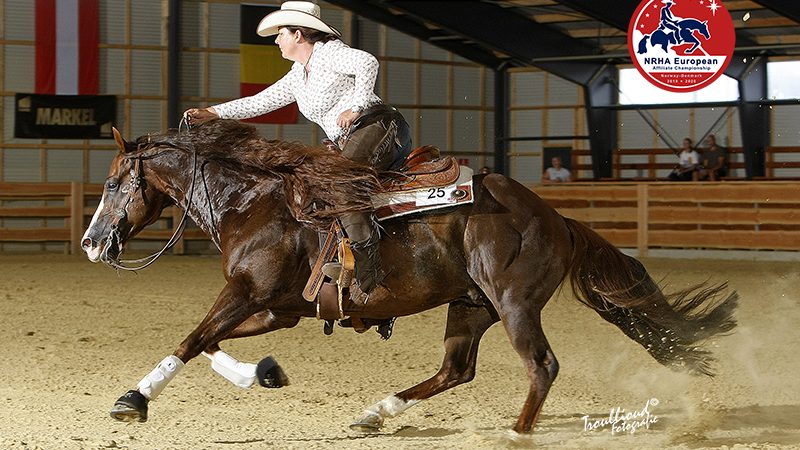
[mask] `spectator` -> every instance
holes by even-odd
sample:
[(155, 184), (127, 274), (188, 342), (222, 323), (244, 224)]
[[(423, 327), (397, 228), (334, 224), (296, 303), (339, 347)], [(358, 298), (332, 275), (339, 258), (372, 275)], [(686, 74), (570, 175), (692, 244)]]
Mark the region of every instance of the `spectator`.
[(551, 159), (552, 167), (548, 167), (545, 171), (542, 180), (543, 184), (570, 182), (571, 180), (571, 174), (569, 170), (563, 167), (561, 158), (557, 156)]
[(691, 139), (687, 137), (683, 141), (683, 145), (679, 157), (679, 165), (669, 175), (669, 180), (674, 181), (691, 181), (696, 177), (695, 172), (697, 171), (700, 160), (700, 156), (697, 151), (693, 149)]
[(724, 148), (717, 146), (715, 135), (711, 134), (706, 139), (707, 148), (703, 153), (701, 160), (701, 167), (696, 173), (695, 181), (700, 180), (718, 181), (723, 177), (727, 175), (727, 152)]

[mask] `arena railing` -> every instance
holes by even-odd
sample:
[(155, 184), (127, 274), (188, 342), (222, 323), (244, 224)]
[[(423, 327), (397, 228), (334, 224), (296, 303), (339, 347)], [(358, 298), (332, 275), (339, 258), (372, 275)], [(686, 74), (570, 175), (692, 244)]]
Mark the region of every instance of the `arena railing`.
[[(80, 240), (102, 194), (103, 188), (101, 184), (72, 183), (0, 183), (0, 242), (17, 242), (38, 243), (61, 242), (66, 243), (66, 252), (72, 254), (82, 254), (80, 247)], [(182, 212), (173, 206), (165, 209), (157, 223), (140, 233), (133, 241), (167, 241), (173, 234), (173, 227), (178, 225)], [(185, 240), (209, 240), (201, 230), (194, 228), (186, 228), (182, 238), (172, 250), (177, 254), (185, 253)], [(63, 226), (49, 226), (53, 219), (63, 219)], [(16, 219), (26, 219), (24, 226), (17, 226), (12, 222)], [(39, 226), (30, 225), (38, 219)]]
[[(580, 182), (529, 187), (564, 215), (585, 223), (619, 247), (638, 248), (641, 255), (653, 248), (777, 250), (800, 251), (800, 189), (795, 181), (741, 181), (734, 183), (723, 182), (681, 183), (659, 182)], [(102, 192), (102, 185), (77, 183), (0, 183), (0, 242), (62, 242), (70, 254), (81, 254), (80, 240), (95, 208), (88, 205), (97, 203)], [(166, 209), (158, 225), (143, 231), (136, 239), (144, 241), (166, 241), (179, 221), (181, 211), (173, 207)], [(188, 228), (184, 235), (183, 240), (208, 241), (207, 237), (198, 228)], [(41, 226), (31, 226), (28, 220), (25, 227), (11, 226), (11, 220), (19, 218), (41, 222)], [(63, 220), (63, 226), (49, 227), (50, 219)], [(185, 246), (181, 243), (175, 247), (175, 253), (185, 253)]]
[[(667, 178), (663, 174), (675, 168), (677, 164), (677, 159), (671, 149), (661, 148), (643, 148), (639, 149), (617, 149), (612, 156), (612, 176), (600, 181), (623, 181), (627, 180), (646, 181), (658, 181)], [(781, 176), (777, 171), (783, 169), (800, 169), (800, 147), (784, 146), (772, 146), (767, 148), (765, 159), (766, 176), (755, 178), (759, 180), (791, 180), (800, 179), (800, 176)], [(572, 150), (571, 170), (578, 175), (592, 172), (591, 154), (589, 150), (577, 150)], [(728, 151), (730, 156), (729, 167), (732, 176), (725, 177), (726, 181), (741, 180), (745, 178), (733, 174), (743, 174), (745, 166), (742, 157), (743, 149), (739, 147), (729, 147)], [(637, 171), (637, 176), (624, 176), (623, 172)], [(577, 176), (576, 180), (589, 180), (589, 178)], [(640, 161), (646, 157), (646, 162)], [(640, 160), (635, 162), (631, 160)]]
[(553, 185), (531, 186), (532, 190), (553, 206), (563, 215), (584, 222), (618, 247), (637, 248), (641, 256), (653, 248), (771, 250), (800, 250), (800, 190), (796, 181), (742, 181), (737, 183), (719, 182), (639, 182), (635, 183), (595, 182), (581, 182)]

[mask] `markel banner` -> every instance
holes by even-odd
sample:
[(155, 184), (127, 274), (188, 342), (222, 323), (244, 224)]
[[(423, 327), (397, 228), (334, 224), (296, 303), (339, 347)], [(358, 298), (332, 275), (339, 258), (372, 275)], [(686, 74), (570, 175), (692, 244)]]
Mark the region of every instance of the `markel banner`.
[(77, 139), (108, 138), (112, 137), (112, 126), (115, 121), (116, 105), (116, 97), (111, 95), (46, 95), (17, 93), (15, 97), (15, 130), (14, 137), (19, 138), (60, 138)]

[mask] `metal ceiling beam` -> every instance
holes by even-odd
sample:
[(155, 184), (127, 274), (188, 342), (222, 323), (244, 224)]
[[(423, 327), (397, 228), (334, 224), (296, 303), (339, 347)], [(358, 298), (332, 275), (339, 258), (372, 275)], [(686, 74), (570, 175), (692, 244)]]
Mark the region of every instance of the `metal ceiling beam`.
[[(609, 8), (606, 3), (593, 0), (558, 0), (558, 3), (567, 6), (592, 18), (612, 26), (627, 33), (629, 27), (629, 23), (634, 13), (640, 2), (639, 0), (616, 0), (613, 8)], [(742, 47), (758, 46), (758, 43), (747, 33), (746, 29), (736, 30), (737, 46)], [(781, 0), (766, 0), (760, 3), (785, 3)], [(793, 8), (800, 10), (800, 7), (793, 4)]]
[[(390, 2), (391, 6), (419, 19), (433, 23), (455, 34), (477, 42), (489, 48), (505, 53), (530, 65), (537, 66), (558, 76), (583, 86), (587, 104), (587, 124), (590, 130), (590, 142), (593, 164), (593, 173), (596, 178), (611, 176), (612, 162), (611, 153), (616, 144), (616, 112), (594, 107), (608, 104), (616, 99), (615, 90), (609, 88), (607, 77), (616, 77), (616, 68), (602, 62), (580, 61), (544, 61), (536, 59), (568, 54), (575, 55), (593, 55), (602, 53), (602, 49), (566, 35), (548, 26), (540, 24), (510, 9), (488, 2), (461, 1), (443, 2), (409, 1), (398, 0)], [(504, 169), (507, 149), (497, 144), (495, 164)], [(501, 102), (496, 102), (495, 121), (499, 120), (497, 114), (507, 114), (507, 109), (502, 107)], [(453, 10), (469, 12), (456, 16), (452, 14)]]
[(464, 43), (461, 39), (456, 40), (446, 39), (447, 35), (437, 31), (429, 29), (417, 21), (391, 13), (387, 6), (379, 6), (372, 2), (361, 0), (325, 0), (329, 3), (342, 7), (370, 20), (380, 23), (410, 35), (481, 65), (494, 68), (498, 67), (505, 61), (493, 53), (477, 46)]
[[(613, 8), (608, 8), (606, 4), (592, 0), (558, 0), (558, 3), (565, 5), (594, 19), (612, 26), (627, 33), (630, 21), (640, 2), (639, 0), (617, 0)], [(759, 47), (758, 43), (753, 39), (746, 30), (736, 30), (736, 46), (743, 49), (735, 52), (730, 66), (726, 69), (725, 74), (739, 80), (744, 64), (737, 64), (737, 61), (741, 61), (749, 55), (759, 52), (752, 47)], [(780, 0), (765, 0), (759, 3), (787, 3)], [(800, 3), (792, 3), (794, 9), (800, 14)]]
[(796, 22), (800, 22), (800, 2), (783, 0), (755, 0), (755, 2), (760, 4), (765, 7), (774, 11), (775, 12)]
[[(384, 3), (420, 20), (433, 23), (453, 34), (475, 42), (489, 49), (504, 53), (528, 66), (538, 66), (568, 80), (584, 85), (602, 65), (598, 63), (580, 62), (561, 63), (535, 62), (536, 58), (556, 56), (565, 54), (580, 55), (590, 55), (602, 53), (600, 48), (582, 42), (545, 25), (537, 23), (511, 9), (488, 2), (462, 1), (441, 2), (396, 0)], [(454, 15), (452, 11), (463, 11), (463, 14)]]
[(629, 23), (633, 14), (640, 3), (640, 0), (616, 0), (611, 8), (607, 2), (599, 2), (595, 0), (559, 0), (558, 3), (569, 7), (594, 19), (600, 21), (623, 31), (627, 32)]

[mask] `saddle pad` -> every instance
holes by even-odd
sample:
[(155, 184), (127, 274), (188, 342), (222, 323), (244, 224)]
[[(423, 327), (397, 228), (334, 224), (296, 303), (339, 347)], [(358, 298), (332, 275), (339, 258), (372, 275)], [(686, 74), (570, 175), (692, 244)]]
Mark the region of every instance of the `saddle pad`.
[(473, 188), (473, 169), (461, 165), (460, 175), (454, 183), (439, 187), (429, 187), (405, 191), (381, 193), (372, 197), (373, 204), (376, 216), (379, 221), (424, 211), (439, 209), (474, 202)]

